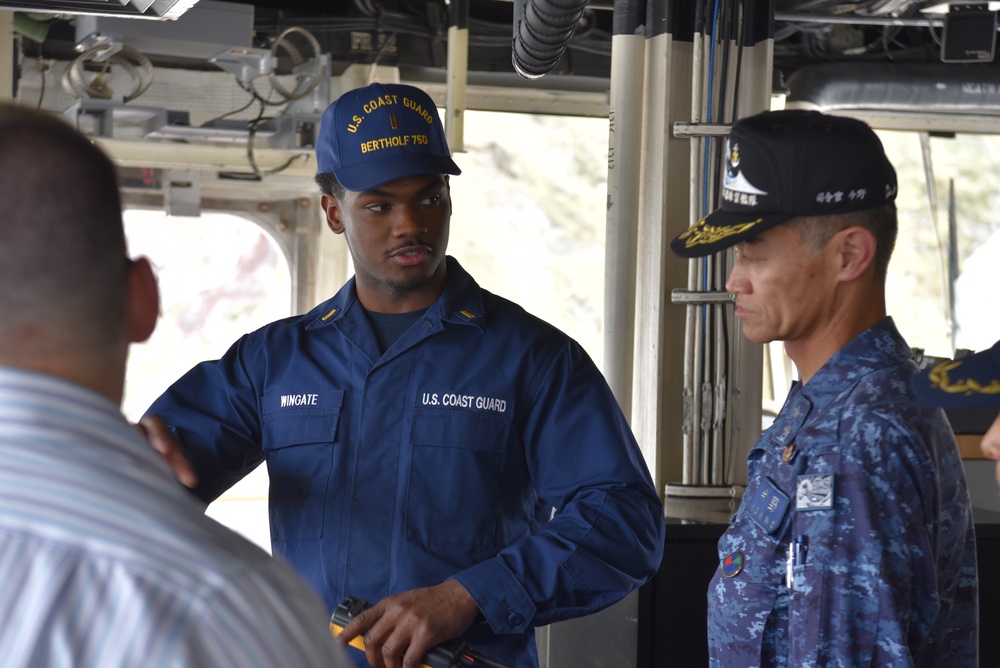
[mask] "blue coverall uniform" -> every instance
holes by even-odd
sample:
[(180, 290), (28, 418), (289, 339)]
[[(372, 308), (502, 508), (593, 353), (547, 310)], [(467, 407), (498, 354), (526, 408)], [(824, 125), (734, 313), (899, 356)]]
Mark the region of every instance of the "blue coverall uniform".
[[(351, 279), (333, 298), (304, 315), (277, 321), (239, 339), (220, 360), (199, 364), (173, 384), (147, 411), (165, 418), (189, 454), (200, 478), (196, 493), (209, 502), (265, 460), (270, 480), (269, 509), (273, 552), (286, 558), (324, 597), (331, 610), (347, 595), (375, 602), (390, 594), (456, 579), (472, 594), (485, 618), (463, 636), (471, 647), (491, 658), (525, 667), (537, 666), (533, 627), (598, 611), (645, 583), (660, 565), (665, 529), (662, 506), (634, 437), (603, 376), (579, 344), (515, 304), (484, 290), (449, 256), (447, 285), (438, 300), (384, 352), (380, 351)], [(366, 665), (362, 653), (351, 650), (360, 665)]]
[(962, 462), (944, 411), (919, 405), (909, 386), (917, 368), (890, 317), (857, 336), (830, 359), (804, 386), (796, 383), (777, 418), (749, 454), (749, 482), (736, 518), (718, 543), (720, 563), (708, 591), (710, 664), (714, 667), (913, 666), (928, 668), (975, 668), (978, 649), (978, 590), (974, 525)]

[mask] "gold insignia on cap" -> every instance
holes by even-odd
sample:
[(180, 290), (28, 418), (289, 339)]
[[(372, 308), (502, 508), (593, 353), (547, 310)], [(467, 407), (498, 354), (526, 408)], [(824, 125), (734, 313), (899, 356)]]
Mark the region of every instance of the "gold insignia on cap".
[(390, 114), (389, 118), (390, 122), (391, 128), (395, 130), (398, 129), (398, 123), (395, 114)]
[(967, 379), (956, 381), (950, 379), (948, 372), (962, 365), (962, 360), (944, 362), (933, 367), (929, 375), (931, 383), (946, 393), (971, 395), (976, 394), (1000, 394), (1000, 381), (995, 379), (985, 386), (975, 379)]
[(685, 242), (685, 247), (690, 248), (694, 246), (716, 243), (731, 236), (743, 233), (751, 229), (763, 220), (759, 218), (748, 223), (729, 226), (715, 226), (707, 224), (703, 219), (681, 234), (679, 238)]

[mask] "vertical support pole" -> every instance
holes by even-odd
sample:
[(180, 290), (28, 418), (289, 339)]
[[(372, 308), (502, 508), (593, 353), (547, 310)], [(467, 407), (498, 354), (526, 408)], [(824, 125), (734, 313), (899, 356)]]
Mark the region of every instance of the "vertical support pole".
[(331, 293), (321, 293), (318, 271), (320, 264), (321, 247), (320, 238), (323, 231), (323, 227), (317, 213), (318, 198), (303, 197), (291, 202), (289, 207), (281, 212), (281, 227), (290, 227), (294, 232), (292, 289), (293, 313), (298, 314), (307, 312)]
[(958, 250), (958, 234), (957, 205), (954, 178), (949, 178), (948, 208), (947, 277), (947, 295), (949, 334), (949, 339), (952, 356), (957, 350), (956, 284), (960, 274)]
[(651, 2), (648, 6), (645, 77), (644, 81), (642, 174), (639, 207), (637, 274), (636, 367), (634, 420), (637, 438), (645, 449), (654, 449), (655, 455), (649, 462), (655, 484), (661, 493), (667, 480), (681, 476), (684, 407), (679, 400), (682, 394), (684, 357), (680, 354), (685, 338), (683, 312), (671, 307), (669, 295), (672, 288), (684, 280), (687, 264), (671, 255), (668, 248), (669, 239), (687, 227), (689, 166), (686, 140), (675, 139), (672, 132), (673, 123), (688, 117), (693, 82), (689, 75), (693, 52), (693, 15), (691, 3), (684, 0), (671, 0), (667, 2)]
[[(644, 144), (642, 136), (643, 82), (645, 43), (642, 27), (645, 12), (636, 12), (637, 1), (616, 7), (612, 40), (609, 110), (608, 187), (605, 252), (604, 321), (604, 373), (625, 415), (631, 415), (635, 323), (637, 230), (639, 215), (639, 197), (640, 165)], [(655, 451), (643, 450), (649, 466), (655, 457)]]
[(15, 57), (13, 23), (14, 11), (0, 11), (0, 101), (12, 101), (16, 97), (14, 73), (15, 69)]
[(464, 113), (466, 106), (466, 96), (468, 65), (468, 48), (469, 44), (468, 29), (470, 0), (450, 0), (447, 54), (447, 82), (445, 108), (445, 129), (446, 139), (452, 152), (464, 152)]

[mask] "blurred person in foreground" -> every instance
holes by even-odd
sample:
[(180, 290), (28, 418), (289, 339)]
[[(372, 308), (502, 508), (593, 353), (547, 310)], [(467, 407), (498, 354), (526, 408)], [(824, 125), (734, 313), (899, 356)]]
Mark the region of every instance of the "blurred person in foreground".
[(917, 370), (910, 349), (885, 311), (885, 278), (897, 233), (895, 172), (873, 130), (858, 120), (799, 110), (766, 112), (736, 121), (728, 138), (721, 207), (671, 241), (672, 250), (684, 257), (702, 257), (734, 246), (737, 253), (725, 288), (735, 296), (735, 313), (748, 340), (758, 343), (782, 341), (799, 374), (778, 416), (749, 453), (748, 484), (740, 507), (718, 545), (719, 565), (708, 590), (708, 634), (711, 665), (743, 668), (783, 666), (903, 666), (971, 668), (977, 665), (978, 639), (977, 565), (973, 518), (960, 455), (944, 411), (922, 406), (909, 387)]
[[(918, 396), (928, 404), (945, 408), (955, 408), (959, 409), (992, 406), (1000, 407), (1000, 340), (990, 348), (953, 360), (947, 360), (923, 371), (913, 379), (912, 385)], [(996, 480), (1000, 487), (1000, 412), (980, 440), (980, 448), (987, 457), (997, 461)]]
[(324, 605), (290, 567), (209, 518), (139, 431), (120, 412), (129, 343), (144, 341), (154, 329), (158, 313), (158, 289), (149, 262), (127, 256), (114, 164), (90, 141), (58, 117), (4, 103), (0, 107), (0, 339), (0, 599), (0, 664), (6, 668), (75, 667), (89, 668), (346, 666), (344, 651), (329, 637)]
[[(272, 544), (322, 593), (331, 611), (348, 595), (373, 604), (342, 630), (342, 642), (363, 635), (366, 653), (351, 650), (357, 665), (414, 666), (432, 645), (457, 637), (491, 660), (524, 668), (538, 666), (534, 628), (591, 613), (616, 602), (651, 578), (660, 564), (665, 534), (663, 508), (632, 432), (601, 371), (577, 342), (512, 302), (484, 290), (447, 250), (452, 209), (450, 177), (461, 173), (450, 154), (437, 108), (426, 93), (410, 85), (378, 83), (344, 93), (323, 114), (317, 146), (317, 179), (329, 229), (346, 240), (356, 273), (337, 294), (307, 313), (275, 322), (240, 338), (220, 360), (201, 363), (176, 381), (147, 411), (171, 427), (198, 475), (197, 496), (208, 502), (263, 462), (267, 463)], [(516, 248), (497, 249), (516, 260)]]

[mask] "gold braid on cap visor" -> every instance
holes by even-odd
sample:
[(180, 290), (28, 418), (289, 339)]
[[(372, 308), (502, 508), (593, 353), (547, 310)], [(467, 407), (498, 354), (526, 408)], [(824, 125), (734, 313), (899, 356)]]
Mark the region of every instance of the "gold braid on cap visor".
[(951, 382), (948, 372), (962, 365), (962, 361), (950, 361), (939, 364), (932, 369), (929, 375), (930, 383), (945, 392), (953, 394), (961, 393), (966, 395), (981, 394), (1000, 394), (1000, 381), (992, 380), (986, 387), (974, 379), (967, 379)]
[(734, 235), (743, 233), (760, 223), (762, 218), (751, 222), (732, 226), (714, 226), (706, 224), (703, 219), (689, 228), (678, 237), (685, 241), (685, 247), (690, 248), (694, 246), (712, 244)]

